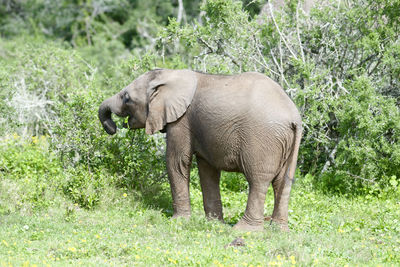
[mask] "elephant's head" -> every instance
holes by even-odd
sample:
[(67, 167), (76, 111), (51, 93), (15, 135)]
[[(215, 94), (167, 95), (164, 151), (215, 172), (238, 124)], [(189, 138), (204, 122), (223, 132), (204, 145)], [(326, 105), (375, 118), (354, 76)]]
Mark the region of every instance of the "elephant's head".
[(121, 117), (128, 117), (128, 125), (130, 129), (146, 128), (146, 133), (151, 134), (163, 129), (167, 124), (175, 121), (181, 117), (186, 111), (192, 100), (197, 86), (197, 81), (196, 74), (188, 70), (179, 70), (158, 69), (147, 72), (139, 77), (117, 94), (105, 100), (100, 106), (98, 116), (104, 128), (108, 134), (115, 134), (117, 127), (111, 116), (111, 112)]

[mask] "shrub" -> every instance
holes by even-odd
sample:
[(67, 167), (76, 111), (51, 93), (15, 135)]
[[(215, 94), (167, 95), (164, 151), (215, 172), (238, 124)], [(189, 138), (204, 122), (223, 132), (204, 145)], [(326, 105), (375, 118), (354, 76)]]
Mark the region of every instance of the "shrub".
[[(145, 71), (147, 66), (151, 65), (150, 61), (134, 59), (109, 71), (115, 76), (103, 77), (77, 53), (56, 43), (47, 42), (43, 44), (25, 45), (18, 41), (6, 41), (7, 45), (15, 44), (21, 48), (16, 50), (8, 69), (0, 67), (1, 82), (7, 93), (1, 94), (0, 109), (5, 111), (1, 127), (2, 135), (13, 130), (24, 139), (30, 139), (30, 136), (48, 135), (49, 151), (59, 159), (63, 171), (59, 181), (64, 193), (74, 201), (84, 207), (91, 208), (97, 204), (103, 187), (111, 184), (127, 187), (139, 188), (145, 190), (148, 186), (166, 175), (162, 150), (164, 146), (162, 138), (147, 136), (143, 131), (129, 132), (122, 130), (115, 136), (111, 137), (106, 134), (97, 117), (99, 104), (106, 98), (120, 90), (140, 73)], [(32, 169), (30, 164), (37, 166), (37, 162), (33, 160), (21, 163), (17, 168), (25, 168), (25, 173), (16, 172), (15, 176), (28, 174)], [(44, 182), (53, 175), (44, 171), (37, 174)], [(0, 58), (3, 62), (10, 59), (7, 54), (4, 58)], [(8, 149), (15, 149), (12, 143)], [(42, 157), (35, 160), (46, 159)]]
[(107, 185), (103, 175), (100, 171), (96, 170), (89, 170), (85, 165), (80, 165), (74, 168), (71, 167), (64, 170), (63, 175), (62, 190), (66, 196), (67, 196), (76, 204), (83, 208), (90, 209), (96, 206), (99, 202), (105, 186)]
[(51, 203), (53, 195), (59, 181), (59, 176), (61, 172), (61, 167), (55, 154), (48, 150), (48, 140), (45, 136), (37, 137), (35, 136), (28, 140), (22, 138), (16, 134), (6, 137), (0, 141), (0, 178), (1, 182), (0, 187), (0, 195), (3, 200), (10, 199), (14, 201), (0, 201), (6, 206), (0, 205), (0, 213), (6, 213), (12, 210), (22, 208), (23, 206), (35, 209), (45, 208)]
[(56, 108), (57, 103), (65, 103), (70, 95), (82, 90), (86, 89), (93, 79), (95, 70), (88, 65), (77, 53), (54, 42), (47, 42), (42, 39), (22, 38), (11, 41), (4, 41), (5, 47), (14, 47), (11, 50), (7, 49), (8, 53), (4, 56), (0, 58), (1, 65), (0, 72), (3, 78), (2, 83), (4, 90), (1, 96), (1, 107), (4, 111), (2, 124), (0, 129), (6, 132), (13, 132), (12, 130), (23, 136), (28, 136), (48, 134), (53, 138), (53, 130), (50, 124), (58, 119), (59, 114)]

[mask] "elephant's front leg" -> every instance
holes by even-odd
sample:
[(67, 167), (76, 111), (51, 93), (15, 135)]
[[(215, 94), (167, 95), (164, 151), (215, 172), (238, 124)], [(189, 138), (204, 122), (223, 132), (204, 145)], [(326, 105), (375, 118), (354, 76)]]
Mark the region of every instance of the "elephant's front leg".
[(189, 217), (191, 212), (190, 203), (189, 185), (190, 179), (190, 170), (192, 158), (192, 155), (190, 150), (190, 146), (188, 142), (183, 142), (182, 138), (180, 138), (170, 134), (167, 134), (167, 142), (166, 161), (168, 176), (170, 184), (173, 202), (173, 208), (174, 212), (173, 217)]
[(205, 160), (197, 156), (197, 161), (198, 165), (200, 180), (202, 190), (204, 210), (208, 218), (214, 218), (223, 221), (222, 202), (221, 203), (220, 188), (219, 184), (220, 182), (220, 171), (216, 169), (205, 161)]

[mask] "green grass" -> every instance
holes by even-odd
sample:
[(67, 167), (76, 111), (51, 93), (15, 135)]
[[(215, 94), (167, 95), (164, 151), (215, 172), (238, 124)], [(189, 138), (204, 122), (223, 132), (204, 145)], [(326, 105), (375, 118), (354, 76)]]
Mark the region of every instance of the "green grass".
[[(170, 210), (161, 208), (170, 206), (161, 195), (169, 194), (167, 185), (162, 186), (154, 199), (160, 199), (164, 201), (153, 201), (135, 192), (111, 189), (104, 195), (98, 207), (93, 210), (85, 210), (61, 198), (54, 201), (48, 208), (36, 211), (21, 208), (14, 212), (0, 214), (0, 266), (63, 266), (67, 265), (100, 266), (162, 266), (169, 265), (192, 266), (312, 266), (378, 266), (398, 266), (400, 262), (400, 201), (394, 197), (384, 199), (363, 197), (351, 198), (340, 196), (328, 196), (313, 190), (302, 181), (294, 185), (290, 208), (290, 233), (284, 233), (265, 222), (265, 232), (253, 233), (239, 233), (232, 230), (230, 225), (238, 220), (245, 207), (247, 193), (224, 190), (223, 195), (224, 212), (227, 224), (206, 220), (202, 211), (201, 194), (195, 176), (191, 191), (193, 215), (189, 220), (181, 219), (175, 220), (170, 218)], [(244, 237), (246, 246), (240, 247), (224, 247), (239, 236)], [(273, 197), (270, 189), (266, 204), (266, 215), (271, 213)]]

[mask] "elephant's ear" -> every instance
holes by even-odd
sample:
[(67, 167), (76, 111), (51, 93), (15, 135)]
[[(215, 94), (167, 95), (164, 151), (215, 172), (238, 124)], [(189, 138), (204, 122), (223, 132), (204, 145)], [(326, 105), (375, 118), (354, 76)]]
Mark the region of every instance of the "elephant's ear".
[(147, 91), (148, 103), (148, 114), (145, 127), (147, 134), (153, 134), (158, 131), (163, 129), (167, 123), (173, 122), (177, 120), (185, 113), (191, 102), (197, 87), (197, 78), (194, 72), (187, 70), (174, 70), (162, 69), (160, 70), (156, 70), (153, 80), (149, 82), (149, 87)]

